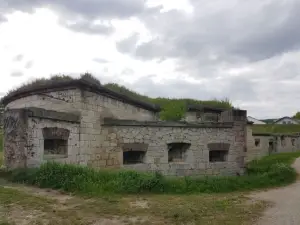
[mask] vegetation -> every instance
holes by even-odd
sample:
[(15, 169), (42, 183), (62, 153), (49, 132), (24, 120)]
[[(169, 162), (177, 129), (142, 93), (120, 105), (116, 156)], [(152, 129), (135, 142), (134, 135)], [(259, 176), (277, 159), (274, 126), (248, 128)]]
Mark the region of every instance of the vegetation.
[[(162, 120), (173, 120), (177, 121), (182, 118), (186, 110), (186, 106), (190, 104), (198, 104), (211, 106), (221, 108), (228, 108), (233, 107), (231, 103), (228, 99), (220, 100), (216, 100), (203, 101), (192, 99), (182, 99), (156, 98), (151, 98), (133, 91), (123, 86), (114, 83), (103, 84), (103, 86), (117, 92), (142, 101), (148, 102), (162, 106), (162, 110), (160, 116)], [(29, 90), (33, 87), (37, 87), (45, 85), (59, 82), (64, 81), (75, 80), (72, 77), (64, 75), (55, 75), (48, 79), (42, 78), (37, 79), (28, 83), (24, 84), (18, 88), (10, 91), (6, 96), (9, 96), (13, 94), (17, 91)], [(86, 74), (81, 75), (81, 79), (97, 85), (101, 85), (100, 81), (92, 75), (88, 73), (84, 73)]]
[(0, 168), (3, 162), (3, 135), (1, 129), (0, 132)]
[(300, 152), (291, 152), (291, 153), (271, 154), (273, 155), (266, 156), (258, 160), (254, 160), (250, 162), (247, 166), (248, 175), (249, 174), (256, 174), (260, 173), (269, 172), (273, 170), (274, 165), (279, 165), (279, 164), (287, 166), (292, 164), (296, 158), (300, 157)]
[(261, 124), (254, 124), (256, 125), (252, 125), (252, 129), (253, 133), (265, 133), (290, 134), (300, 132), (300, 124), (265, 124), (259, 125)]
[(298, 112), (292, 117), (295, 119), (300, 119), (300, 112)]
[(114, 83), (109, 83), (104, 85), (106, 87), (114, 91), (134, 98), (142, 101), (151, 102), (158, 105), (162, 107), (162, 110), (160, 114), (160, 118), (163, 120), (171, 120), (175, 121), (180, 120), (183, 116), (186, 110), (186, 106), (189, 105), (203, 105), (215, 107), (220, 108), (228, 108), (233, 107), (231, 103), (228, 99), (220, 100), (215, 99), (215, 100), (202, 101), (193, 99), (180, 99), (160, 98), (162, 97), (156, 98), (151, 98), (149, 97), (130, 90), (124, 86), (119, 85)]
[(39, 168), (24, 170), (16, 170), (4, 174), (11, 182), (20, 182), (38, 186), (42, 188), (51, 188), (84, 195), (97, 196), (102, 196), (108, 194), (121, 194), (152, 193), (179, 194), (214, 193), (223, 193), (237, 191), (242, 191), (285, 185), (293, 182), (296, 178), (296, 171), (289, 165), (293, 160), (300, 156), (300, 152), (295, 153), (287, 153), (268, 156), (260, 160), (254, 161), (247, 166), (248, 173), (244, 176), (220, 177), (211, 177), (213, 176), (193, 178), (192, 177), (176, 178), (171, 178), (165, 177), (158, 173), (145, 173), (134, 171), (111, 171), (105, 170), (97, 171), (90, 168), (75, 165), (61, 164), (50, 162), (44, 164)]
[(70, 196), (49, 190), (45, 191), (38, 189), (19, 185), (10, 187), (11, 184), (6, 184), (5, 188), (0, 186), (0, 225), (35, 224), (43, 224), (54, 225), (58, 224), (69, 225), (110, 224), (136, 225), (141, 224), (155, 225), (172, 224), (176, 225), (183, 224), (233, 225), (252, 225), (267, 205), (263, 202), (257, 201), (249, 201), (249, 198), (245, 197), (240, 194), (220, 195), (193, 195), (189, 196), (163, 195), (150, 195), (138, 196), (134, 195), (118, 196), (85, 199), (74, 196)]

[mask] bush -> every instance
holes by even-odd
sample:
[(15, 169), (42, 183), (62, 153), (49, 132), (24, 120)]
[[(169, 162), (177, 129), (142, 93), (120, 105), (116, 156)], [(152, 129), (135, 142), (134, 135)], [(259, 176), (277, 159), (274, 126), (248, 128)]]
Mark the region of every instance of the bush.
[(3, 162), (3, 134), (1, 128), (0, 130), (0, 168), (2, 166)]
[(221, 177), (203, 177), (199, 178), (191, 177), (187, 177), (173, 178), (165, 177), (158, 173), (145, 173), (134, 171), (123, 170), (115, 171), (103, 170), (97, 171), (90, 168), (75, 165), (61, 164), (50, 162), (44, 164), (39, 168), (23, 170), (16, 170), (4, 173), (11, 182), (20, 182), (38, 186), (44, 188), (60, 189), (69, 192), (94, 196), (99, 196), (110, 193), (119, 194), (125, 193), (129, 194), (146, 193), (184, 194), (201, 193), (220, 193), (236, 191), (241, 191), (285, 185), (293, 182), (296, 178), (296, 172), (290, 165), (294, 159), (300, 156), (300, 153), (284, 153), (265, 157), (260, 160), (250, 162), (247, 168), (247, 174), (243, 176)]

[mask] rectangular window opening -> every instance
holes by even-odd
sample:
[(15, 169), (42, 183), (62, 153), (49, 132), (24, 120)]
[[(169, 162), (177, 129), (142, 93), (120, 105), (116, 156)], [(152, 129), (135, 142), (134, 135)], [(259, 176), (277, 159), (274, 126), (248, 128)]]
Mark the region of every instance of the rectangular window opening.
[(281, 136), (281, 146), (284, 147), (286, 143), (285, 144), (286, 141), (284, 136)]
[(57, 139), (45, 139), (44, 142), (44, 156), (47, 158), (58, 158), (67, 157), (68, 153), (68, 142), (67, 140)]
[(223, 162), (227, 161), (228, 153), (228, 151), (212, 150), (214, 151), (209, 151), (209, 162)]
[(260, 144), (260, 139), (255, 139), (255, 145), (257, 148)]
[(127, 152), (123, 152), (123, 164), (126, 165), (133, 164), (137, 164), (144, 163), (145, 153), (147, 152), (143, 151), (125, 151)]
[(187, 150), (190, 146), (192, 144), (186, 143), (172, 143), (168, 144), (168, 162), (184, 162), (185, 160), (185, 155)]
[(295, 146), (295, 139), (291, 139), (292, 146)]

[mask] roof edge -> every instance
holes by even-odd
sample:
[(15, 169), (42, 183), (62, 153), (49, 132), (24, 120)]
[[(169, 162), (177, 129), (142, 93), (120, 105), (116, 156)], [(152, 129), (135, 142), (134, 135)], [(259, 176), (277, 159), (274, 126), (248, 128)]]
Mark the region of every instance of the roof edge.
[(218, 112), (220, 112), (220, 113), (234, 108), (230, 107), (232, 108), (224, 108), (214, 107), (203, 105), (187, 105), (187, 111), (192, 112), (203, 110)]
[(101, 85), (97, 85), (86, 81), (82, 79), (63, 81), (57, 81), (52, 83), (44, 84), (39, 85), (35, 87), (29, 87), (19, 90), (14, 91), (6, 96), (2, 98), (1, 103), (5, 106), (11, 102), (21, 98), (45, 92), (45, 88), (49, 93), (49, 91), (68, 90), (75, 88), (79, 88), (80, 90), (84, 90), (99, 94), (105, 95), (111, 98), (113, 98), (135, 106), (141, 108), (154, 112), (160, 112), (161, 110), (160, 106), (150, 103), (138, 100), (133, 98), (126, 95), (121, 94), (114, 91)]

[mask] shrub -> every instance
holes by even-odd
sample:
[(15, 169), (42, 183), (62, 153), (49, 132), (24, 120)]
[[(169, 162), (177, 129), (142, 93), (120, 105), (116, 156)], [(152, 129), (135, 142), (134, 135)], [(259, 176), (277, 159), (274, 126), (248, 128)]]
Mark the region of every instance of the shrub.
[(296, 172), (290, 165), (295, 158), (300, 156), (300, 153), (285, 153), (265, 157), (261, 159), (249, 163), (247, 170), (247, 174), (243, 176), (221, 177), (185, 177), (173, 178), (165, 177), (159, 173), (145, 173), (127, 170), (118, 170), (113, 171), (107, 170), (103, 170), (97, 171), (88, 167), (50, 162), (44, 164), (39, 168), (23, 170), (16, 170), (4, 173), (11, 182), (20, 182), (38, 186), (44, 188), (60, 189), (69, 192), (94, 196), (99, 196), (110, 193), (118, 194), (125, 193), (131, 194), (144, 193), (186, 194), (199, 193), (220, 193), (236, 191), (242, 191), (285, 185), (293, 182), (296, 178)]
[(3, 134), (1, 128), (0, 130), (0, 168), (2, 166), (3, 162)]

